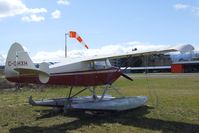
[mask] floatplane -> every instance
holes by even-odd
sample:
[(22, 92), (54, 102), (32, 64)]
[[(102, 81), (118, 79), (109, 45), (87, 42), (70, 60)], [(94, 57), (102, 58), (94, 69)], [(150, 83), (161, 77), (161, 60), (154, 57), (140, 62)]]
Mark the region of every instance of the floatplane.
[[(112, 66), (109, 60), (111, 59), (127, 57), (128, 58), (139, 56), (146, 56), (155, 54), (159, 54), (178, 51), (183, 52), (189, 52), (193, 50), (193, 46), (189, 45), (185, 45), (150, 51), (144, 51), (132, 50), (128, 52), (120, 54), (117, 54), (79, 58), (67, 58), (62, 62), (49, 65), (47, 62), (43, 62), (38, 65), (34, 64), (28, 54), (19, 43), (14, 43), (9, 50), (6, 61), (5, 70), (5, 75), (6, 79), (17, 84), (28, 83), (36, 84), (53, 85), (64, 85), (69, 86), (70, 90), (68, 96), (64, 98), (51, 99), (41, 100), (33, 100), (31, 95), (29, 98), (29, 103), (34, 106), (47, 106), (57, 108), (61, 108), (65, 111), (73, 109), (87, 110), (100, 111), (122, 111), (131, 109), (136, 108), (142, 106), (147, 103), (148, 97), (146, 96), (114, 97), (107, 94), (108, 90), (111, 88), (113, 83), (121, 76), (131, 81), (134, 80), (123, 72), (125, 71), (118, 67)], [(72, 31), (68, 33), (71, 38), (75, 38), (87, 48), (88, 47), (80, 36), (76, 32)], [(91, 96), (77, 96), (85, 90), (89, 90), (91, 92)], [(101, 86), (102, 92), (99, 96), (96, 93), (96, 87)], [(76, 87), (82, 87), (84, 88), (74, 94), (73, 93), (73, 89)]]

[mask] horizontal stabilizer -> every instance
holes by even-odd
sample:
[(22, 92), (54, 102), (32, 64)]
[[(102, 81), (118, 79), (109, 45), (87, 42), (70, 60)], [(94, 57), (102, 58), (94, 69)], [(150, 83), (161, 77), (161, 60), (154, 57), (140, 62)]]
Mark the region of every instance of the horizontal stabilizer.
[(26, 68), (15, 68), (13, 69), (21, 74), (19, 75), (37, 75), (43, 73), (41, 74), (49, 75), (49, 74), (43, 71), (38, 69)]

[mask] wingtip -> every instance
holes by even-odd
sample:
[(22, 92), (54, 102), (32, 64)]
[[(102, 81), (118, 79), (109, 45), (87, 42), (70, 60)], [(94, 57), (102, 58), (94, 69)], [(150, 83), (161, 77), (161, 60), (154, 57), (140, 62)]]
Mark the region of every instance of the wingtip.
[(179, 53), (184, 53), (191, 52), (195, 49), (194, 48), (191, 44), (185, 44), (187, 45), (182, 45), (177, 47), (177, 50), (181, 52)]

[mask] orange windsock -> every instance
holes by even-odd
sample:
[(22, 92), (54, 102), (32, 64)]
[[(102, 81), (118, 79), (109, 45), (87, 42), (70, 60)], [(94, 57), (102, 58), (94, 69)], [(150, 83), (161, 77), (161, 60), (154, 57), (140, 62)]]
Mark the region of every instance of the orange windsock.
[(84, 44), (84, 47), (88, 49), (88, 45), (86, 45), (86, 44), (83, 40), (77, 33), (78, 32), (72, 31), (69, 32), (69, 37), (72, 38), (76, 38), (76, 40), (82, 44), (83, 46)]
[(69, 37), (72, 38), (76, 38), (76, 32), (72, 31), (69, 32)]

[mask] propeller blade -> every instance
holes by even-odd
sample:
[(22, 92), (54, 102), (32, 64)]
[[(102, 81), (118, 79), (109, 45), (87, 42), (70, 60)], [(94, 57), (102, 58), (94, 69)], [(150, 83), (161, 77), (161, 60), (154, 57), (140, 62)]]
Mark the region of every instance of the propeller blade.
[(133, 79), (127, 75), (123, 73), (122, 72), (122, 76), (129, 80), (133, 81)]

